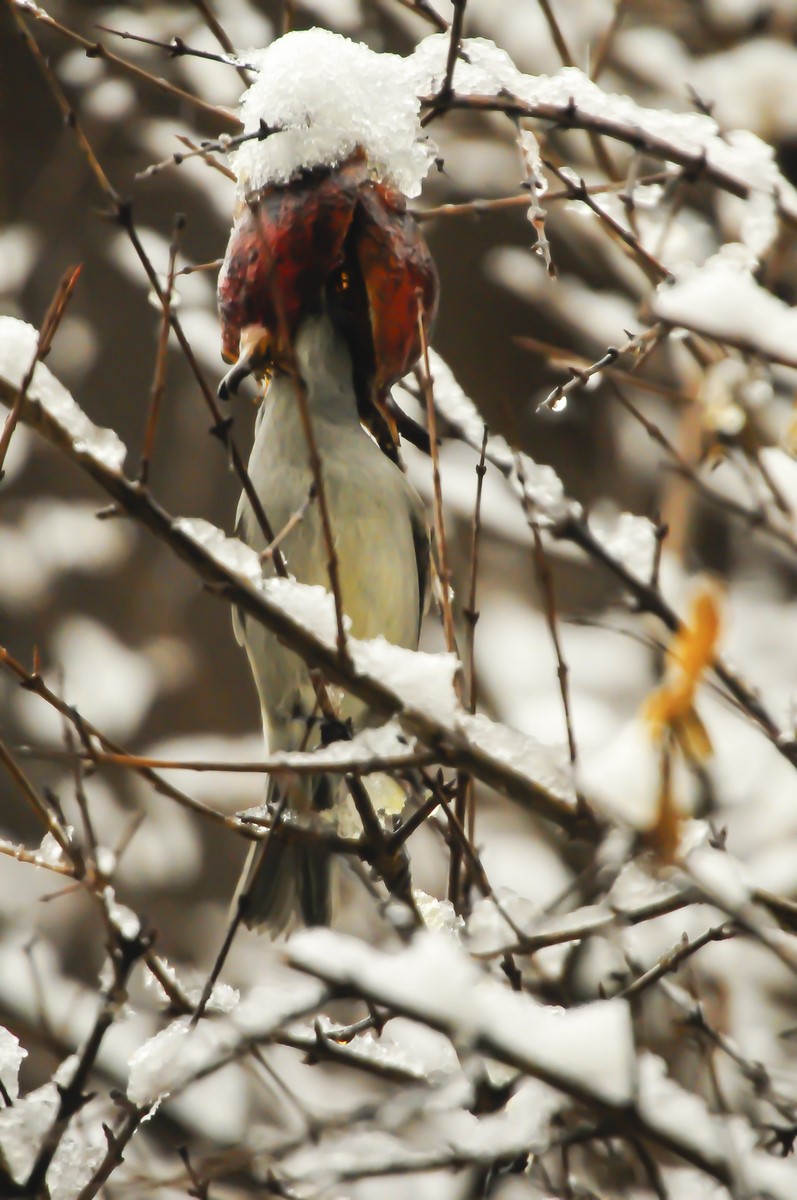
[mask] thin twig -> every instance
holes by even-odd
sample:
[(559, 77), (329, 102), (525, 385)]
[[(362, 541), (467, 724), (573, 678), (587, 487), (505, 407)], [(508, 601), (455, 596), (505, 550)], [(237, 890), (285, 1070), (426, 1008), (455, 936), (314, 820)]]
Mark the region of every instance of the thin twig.
[(676, 471), (691, 483), (705, 500), (735, 519), (742, 520), (754, 531), (758, 531), (776, 541), (778, 545), (792, 553), (797, 553), (797, 534), (775, 523), (766, 508), (750, 508), (733, 497), (711, 488), (664, 433), (660, 426), (648, 418), (628, 398), (620, 387), (610, 378), (611, 392), (629, 415), (640, 424), (652, 441), (663, 449), (672, 462)]
[(3, 476), (3, 466), (10, 442), (21, 415), (27, 393), (33, 378), (37, 364), (47, 356), (58, 328), (63, 318), (79, 278), (81, 270), (81, 266), (71, 266), (64, 274), (59, 282), (52, 300), (43, 319), (35, 353), (0, 432), (0, 482)]
[(461, 51), (461, 41), (467, 0), (452, 0), (453, 10), (453, 17), (449, 30), (449, 39), (447, 57), (444, 77), (432, 108), (422, 119), (421, 124), (424, 128), (447, 108), (449, 99), (454, 93), (452, 85), (457, 58)]
[(632, 372), (610, 365), (599, 367), (588, 359), (569, 350), (527, 335), (519, 335), (512, 338), (516, 345), (544, 357), (552, 368), (563, 369), (574, 378), (582, 376), (583, 372), (593, 369), (593, 374), (599, 371), (607, 377), (662, 398), (680, 407), (691, 406), (694, 402), (694, 396), (678, 389), (649, 379), (636, 372), (637, 363)]
[(448, 23), (432, 6), (428, 0), (395, 0), (403, 7), (414, 12), (435, 27), (438, 32), (447, 32), (449, 27)]
[(629, 0), (615, 0), (614, 10), (611, 19), (599, 41), (594, 53), (591, 66), (590, 75), (593, 81), (597, 82), (604, 69), (615, 38), (624, 17)]
[(86, 38), (52, 17), (37, 4), (28, 3), (24, 0), (7, 0), (19, 23), (22, 14), (51, 29), (85, 50), (87, 57), (99, 58), (121, 69), (139, 81), (153, 87), (176, 100), (198, 109), (218, 123), (231, 128), (240, 128), (240, 122), (235, 114), (224, 108), (211, 104), (131, 62), (114, 54), (103, 43)]
[[(56, 711), (70, 720), (80, 734), (88, 734), (90, 744), (82, 753), (93, 761), (99, 761), (104, 754), (129, 766), (151, 785), (156, 792), (175, 801), (184, 807), (235, 832), (240, 831), (240, 823), (234, 818), (228, 817), (183, 792), (163, 779), (143, 761), (139, 763), (132, 761), (133, 756), (128, 755), (123, 748), (82, 716), (47, 686), (38, 670), (30, 672), (4, 648), (0, 645), (0, 665), (5, 666), (19, 681), (24, 689), (39, 696)], [(95, 739), (104, 749), (99, 751), (93, 743)]]
[[(167, 42), (121, 30), (97, 23), (97, 28), (124, 40), (129, 40), (163, 50), (170, 58), (193, 57), (234, 67), (239, 73), (258, 70), (252, 64), (241, 61), (234, 52), (222, 54), (201, 50), (187, 45), (181, 37), (175, 35)], [(247, 86), (250, 81), (246, 74), (242, 74), (243, 81)]]
[[(485, 460), (489, 431), (485, 424), (479, 461), (476, 468), (477, 484), (471, 535), (470, 574), (470, 583), (467, 603), (463, 610), (463, 617), (466, 622), (466, 652), (465, 656), (468, 684), (468, 706), (471, 713), (475, 713), (477, 704), (477, 680), (475, 662), (475, 635), (479, 614), (476, 606), (481, 524), (481, 507), (484, 478), (486, 474)], [(475, 800), (472, 780), (469, 779), (465, 798), (464, 813), (458, 815), (467, 828), (467, 835), (471, 845), (475, 845)]]
[(41, 797), (25, 773), (16, 762), (5, 743), (0, 739), (0, 762), (14, 781), (36, 816), (55, 840), (66, 857), (71, 861), (76, 853), (76, 848), (62, 824), (53, 811), (52, 806)]
[[(153, 265), (140, 240), (133, 220), (132, 205), (121, 197), (111, 184), (92, 148), (53, 70), (19, 15), (15, 0), (8, 0), (22, 36), (45, 78), (57, 104), (73, 132), (92, 172), (101, 190), (111, 204), (115, 218), (128, 237), (143, 267), (152, 288), (162, 307), (165, 301), (164, 292)], [(211, 431), (228, 451), (232, 465), (250, 502), (253, 512), (267, 542), (273, 540), (274, 534), (260, 500), (255, 490), (231, 433), (231, 420), (223, 418), (213, 394), (206, 381), (176, 313), (172, 307), (170, 314), (170, 323), (214, 421)], [(273, 558), (278, 575), (287, 576), (287, 570), (281, 555), (278, 551)]]
[(583, 203), (597, 216), (612, 235), (630, 250), (651, 282), (658, 284), (671, 277), (669, 272), (658, 259), (643, 247), (638, 238), (610, 215), (594, 199), (584, 180), (574, 181), (567, 172), (549, 160), (544, 160), (544, 166), (553, 173), (571, 193), (572, 199)]
[(323, 466), (314, 430), (307, 388), (295, 367), (291, 373), (297, 400), (301, 422), (308, 452), (308, 459), (313, 478), (327, 557), (327, 569), (335, 610), (338, 651), (343, 662), (350, 662), (345, 625), (339, 562), (332, 526), (323, 471)]
[(655, 984), (666, 975), (677, 971), (683, 963), (706, 945), (712, 942), (726, 940), (736, 935), (732, 924), (726, 921), (709, 929), (691, 941), (686, 934), (670, 951), (660, 957), (659, 961), (648, 970), (639, 975), (634, 981), (615, 994), (619, 997), (629, 999), (637, 997), (644, 991)]
[[(639, 125), (584, 111), (572, 98), (561, 102), (540, 101), (529, 102), (512, 95), (460, 95), (453, 93), (446, 102), (446, 108), (478, 112), (502, 112), (515, 117), (527, 117), (550, 122), (563, 128), (593, 131), (627, 144), (639, 153), (674, 163), (683, 168), (685, 182), (693, 183), (702, 179), (729, 193), (747, 199), (754, 189), (753, 185), (709, 161), (705, 149), (685, 149), (666, 137), (643, 130)], [(778, 214), (792, 227), (797, 226), (797, 205), (780, 189), (774, 197)], [(422, 97), (422, 106), (432, 110), (439, 106), (438, 95)]]
[[(237, 178), (234, 171), (224, 164), (213, 157), (211, 152), (196, 144), (197, 143), (187, 136), (178, 134), (176, 139), (190, 151), (196, 153), (208, 167), (222, 175), (231, 182), (235, 182)], [(223, 264), (224, 259), (219, 259), (210, 264), (205, 264), (183, 269), (181, 273), (190, 273), (196, 270), (218, 268)]]
[[(230, 950), (237, 931), (247, 915), (249, 896), (248, 892), (242, 891), (238, 898), (235, 912), (230, 920), (221, 946), (204, 986), (195, 1010), (191, 1016), (190, 1027), (194, 1028), (202, 1017)], [(261, 856), (265, 853), (272, 838), (278, 837), (283, 815), (287, 802), (287, 793), (280, 796), (273, 819), (259, 852)]]
[(616, 363), (623, 356), (634, 355), (638, 364), (643, 354), (647, 355), (666, 334), (666, 330), (660, 323), (637, 335), (629, 335), (628, 341), (621, 347), (610, 346), (602, 357), (585, 368), (570, 366), (571, 378), (566, 382), (555, 387), (537, 406), (537, 412), (546, 407), (556, 411), (563, 406), (571, 392), (584, 385), (593, 377)]
[[(562, 63), (566, 67), (574, 67), (575, 63), (565, 39), (561, 28), (553, 10), (550, 0), (537, 0), (549, 29), (553, 41)], [(617, 171), (607, 149), (597, 134), (590, 132), (588, 136), (596, 161), (600, 167), (610, 179), (616, 180), (618, 176)]]
[[(233, 58), (237, 57), (234, 45), (216, 16), (207, 0), (191, 0), (191, 2), (200, 13), (211, 32), (227, 55)], [(251, 81), (249, 74), (254, 68), (246, 64), (240, 63), (238, 71), (243, 83), (248, 86)]]
[[(186, 161), (196, 157), (208, 158), (211, 153), (226, 154), (248, 142), (255, 141), (264, 141), (280, 129), (277, 127), (271, 127), (261, 120), (259, 128), (254, 131), (233, 136), (225, 134), (215, 140), (206, 140), (186, 153), (176, 152), (157, 162), (137, 172), (134, 177), (139, 182), (150, 178), (171, 166), (180, 166)], [(234, 178), (234, 173), (228, 172)]]
[(555, 593), (552, 573), (549, 561), (544, 548), (539, 522), (535, 519), (525, 491), (525, 480), (522, 467), (518, 455), (517, 471), (525, 499), (524, 506), (527, 520), (533, 536), (535, 564), (538, 584), (543, 597), (546, 620), (557, 663), (557, 674), (566, 728), (570, 762), (572, 766), (576, 767), (578, 755), (572, 716), (569, 682), (569, 671), (564, 655), (559, 635)]
[(276, 535), (272, 542), (263, 549), (259, 555), (261, 562), (270, 560), (273, 556), (275, 551), (300, 523), (304, 518), (311, 503), (313, 503), (317, 496), (315, 479), (311, 484), (307, 495), (301, 505), (288, 519), (283, 527)]
[(146, 424), (138, 480), (141, 487), (148, 484), (150, 466), (161, 407), (165, 391), (167, 359), (168, 355), (168, 341), (171, 327), (170, 320), (175, 274), (175, 266), (181, 234), (185, 226), (185, 217), (179, 213), (175, 219), (169, 253), (169, 258), (160, 329), (156, 353), (155, 369)]
[(424, 312), (419, 294), (418, 299), (418, 326), (422, 354), (423, 370), (421, 381), (426, 406), (433, 472), (435, 533), (440, 563), (441, 603), (446, 646), (450, 653), (457, 653), (456, 639), (450, 595), (451, 581), (443, 508), (443, 502), (439, 463), (439, 449), (437, 433), (437, 422)]
[[(353, 773), (364, 776), (426, 765), (435, 760), (431, 751), (394, 755), (376, 755), (372, 757), (351, 759), (331, 758), (313, 762), (313, 753), (297, 752), (296, 757), (285, 751), (275, 755), (271, 760), (243, 762), (196, 759), (170, 759), (102, 750), (96, 747), (68, 752), (26, 746), (14, 747), (19, 756), (38, 760), (115, 766), (139, 772), (158, 770), (177, 770), (201, 773), (244, 774), (282, 774), (309, 775), (316, 774), (323, 768), (324, 773), (337, 774)], [(241, 823), (233, 818), (226, 818), (225, 825), (235, 831), (240, 831)], [(201, 815), (211, 815), (211, 810), (203, 808), (196, 810)]]
[[(489, 199), (481, 198), (459, 203), (447, 203), (428, 209), (410, 209), (415, 222), (422, 223), (442, 217), (477, 216), (490, 212), (518, 208), (528, 208), (529, 202), (528, 197), (524, 194)], [(586, 185), (590, 195), (610, 194), (622, 191), (626, 186), (625, 179)], [(671, 172), (659, 171), (641, 177), (636, 181), (639, 186), (671, 181), (674, 177)], [(546, 204), (559, 201), (572, 199), (572, 192), (569, 187), (556, 191), (548, 191), (545, 196)]]

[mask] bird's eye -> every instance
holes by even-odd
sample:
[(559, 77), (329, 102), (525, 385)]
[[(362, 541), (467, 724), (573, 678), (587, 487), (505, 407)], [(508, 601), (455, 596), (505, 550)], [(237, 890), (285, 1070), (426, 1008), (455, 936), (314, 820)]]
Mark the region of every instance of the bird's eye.
[(344, 292), (348, 290), (350, 286), (350, 277), (348, 272), (344, 270), (340, 270), (333, 279), (333, 286), (337, 292)]

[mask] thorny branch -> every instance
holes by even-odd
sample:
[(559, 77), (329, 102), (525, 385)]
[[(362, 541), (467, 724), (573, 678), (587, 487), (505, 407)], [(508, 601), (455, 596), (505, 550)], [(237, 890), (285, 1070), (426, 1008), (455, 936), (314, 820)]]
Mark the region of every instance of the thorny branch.
[[(710, 161), (704, 151), (687, 150), (662, 136), (645, 131), (638, 126), (584, 111), (572, 100), (561, 104), (548, 102), (528, 103), (515, 96), (461, 95), (454, 93), (446, 99), (445, 108), (477, 112), (500, 112), (516, 118), (532, 118), (549, 122), (563, 129), (579, 129), (604, 135), (627, 145), (637, 152), (681, 166), (690, 182), (702, 179), (731, 194), (747, 200), (753, 190), (750, 184)], [(778, 215), (792, 227), (797, 225), (797, 207), (780, 193), (774, 197)], [(430, 110), (434, 110), (441, 104), (438, 96), (427, 96), (421, 103)]]

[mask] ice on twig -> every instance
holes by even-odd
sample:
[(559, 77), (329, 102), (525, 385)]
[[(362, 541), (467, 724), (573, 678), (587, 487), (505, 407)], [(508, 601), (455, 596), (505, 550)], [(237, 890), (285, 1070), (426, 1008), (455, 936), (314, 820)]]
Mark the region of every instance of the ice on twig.
[(350, 648), (357, 671), (383, 681), (400, 699), (405, 707), (430, 716), (445, 723), (454, 723), (460, 710), (453, 683), (455, 673), (459, 665), (457, 658), (450, 654), (433, 654), (410, 650), (392, 645), (383, 638), (366, 641), (351, 640)]
[(464, 919), (457, 914), (452, 903), (448, 900), (441, 901), (418, 889), (413, 889), (413, 898), (426, 928), (431, 931), (441, 932), (458, 938), (464, 928)]
[(493, 1057), (565, 1088), (583, 1088), (610, 1104), (629, 1104), (633, 1092), (634, 1050), (628, 1006), (622, 1001), (596, 1002), (571, 1011), (548, 1008), (510, 990), (484, 972), (452, 938), (431, 932), (417, 934), (411, 945), (395, 954), (386, 954), (355, 939), (327, 930), (315, 929), (295, 934), (287, 948), (292, 964), (332, 985), (347, 988), (375, 1002), (443, 1031), (458, 1045), (476, 1047)]
[(259, 988), (251, 993), (228, 1015), (212, 1021), (202, 1020), (192, 1029), (188, 1015), (179, 1017), (154, 1036), (139, 1046), (130, 1059), (127, 1094), (130, 1101), (140, 1107), (149, 1107), (165, 1097), (180, 1091), (195, 1080), (213, 1071), (240, 1053), (250, 1041), (266, 1037), (278, 1026), (317, 1006), (323, 999), (324, 989), (312, 981), (296, 979), (278, 988)]
[(619, 513), (595, 509), (589, 517), (589, 526), (595, 538), (608, 553), (622, 564), (631, 574), (644, 583), (649, 583), (652, 577), (656, 551), (656, 534), (653, 524), (646, 518), (625, 512)]
[(545, 745), (529, 735), (492, 720), (482, 714), (468, 714), (462, 713), (457, 724), (467, 737), (470, 745), (481, 750), (493, 760), (497, 760), (519, 774), (532, 779), (542, 788), (563, 802), (576, 807), (576, 794), (572, 772), (564, 748)]
[(395, 54), (377, 54), (362, 44), (320, 28), (287, 34), (262, 51), (248, 51), (244, 57), (259, 69), (258, 77), (243, 97), (241, 112), (245, 133), (256, 133), (263, 123), (274, 132), (264, 140), (247, 141), (230, 158), (243, 195), (271, 184), (285, 184), (305, 169), (341, 163), (359, 147), (364, 150), (373, 175), (389, 182), (409, 196), (416, 196), (435, 155), (436, 146), (424, 137), (419, 121), (420, 101), (408, 77), (406, 61)]
[(545, 226), (546, 214), (541, 202), (548, 189), (547, 181), (543, 171), (539, 144), (535, 135), (529, 130), (523, 130), (517, 135), (530, 195), (530, 203), (527, 216), (535, 231), (537, 240), (532, 250), (543, 259), (548, 275), (553, 278), (557, 275), (553, 262)]
[[(561, 772), (555, 753), (524, 734), (482, 716), (467, 714), (460, 704), (453, 683), (459, 664), (455, 655), (418, 652), (394, 645), (381, 637), (366, 641), (350, 638), (347, 644), (356, 672), (378, 682), (394, 694), (403, 712), (399, 719), (411, 728), (418, 718), (446, 727), (456, 742), (465, 739), (475, 750), (511, 769), (570, 804), (575, 798), (569, 779)], [(308, 586), (291, 579), (263, 579), (257, 554), (237, 539), (228, 537), (203, 519), (178, 518), (173, 526), (206, 550), (222, 566), (236, 574), (260, 592), (265, 599), (331, 649), (336, 647), (336, 622), (333, 596), (321, 586)]]
[(797, 367), (797, 310), (772, 294), (756, 282), (750, 270), (746, 253), (737, 245), (730, 245), (702, 266), (685, 269), (671, 286), (661, 285), (654, 298), (654, 311), (658, 317), (674, 326), (681, 326), (753, 351), (787, 365)]
[(173, 523), (173, 528), (207, 551), (214, 559), (233, 573), (242, 577), (245, 581), (254, 586), (262, 583), (263, 573), (258, 554), (239, 539), (227, 536), (217, 527), (202, 518), (177, 517)]
[[(516, 454), (501, 435), (488, 436), (486, 459), (506, 477), (515, 493), (524, 494), (536, 517), (543, 521), (557, 522), (579, 511), (579, 506), (565, 497), (564, 486), (552, 466), (537, 463), (527, 454)], [(448, 364), (433, 348), (429, 350), (429, 359), (435, 409), (446, 426), (440, 431), (445, 438), (447, 432), (480, 453), (486, 423), (473, 400), (465, 393)], [(413, 380), (411, 374), (395, 390), (400, 402), (402, 395), (413, 404), (415, 400)]]
[(55, 1117), (59, 1103), (59, 1093), (55, 1082), (51, 1081), (10, 1105), (0, 1109), (0, 1166), (6, 1164), (13, 1179), (17, 1182), (25, 1180), (30, 1172), (42, 1142)]
[(101, 1101), (95, 1101), (85, 1110), (81, 1112), (79, 1120), (71, 1122), (60, 1141), (48, 1170), (46, 1179), (50, 1200), (75, 1200), (88, 1182), (107, 1151), (108, 1143), (104, 1128), (108, 1118), (113, 1119), (111, 1106)]
[(141, 933), (141, 924), (137, 915), (128, 907), (119, 903), (116, 899), (114, 889), (109, 885), (103, 890), (103, 897), (109, 921), (122, 937), (127, 940), (133, 940), (139, 937)]
[[(229, 1013), (236, 1007), (240, 999), (239, 991), (223, 981), (216, 981), (204, 1008), (207, 1013)], [(161, 971), (181, 993), (194, 1005), (198, 1004), (204, 989), (204, 981), (187, 984), (181, 980), (176, 969), (161, 956), (160, 961)], [(159, 980), (155, 975), (148, 973), (145, 977), (145, 986), (152, 989), (163, 1004), (170, 1004), (170, 997)]]
[[(528, 75), (520, 71), (506, 52), (487, 39), (475, 38), (463, 40), (463, 55), (457, 60), (453, 83), (457, 95), (512, 95), (550, 119), (552, 108), (564, 113), (573, 111), (593, 119), (610, 122), (660, 143), (668, 143), (681, 154), (726, 174), (748, 189), (777, 194), (782, 207), (797, 214), (797, 193), (779, 172), (773, 148), (748, 131), (723, 132), (711, 116), (701, 113), (679, 113), (641, 106), (627, 95), (607, 93), (578, 68), (566, 66), (551, 77)], [(434, 94), (443, 85), (449, 37), (440, 33), (422, 41), (408, 62), (419, 94)]]
[(11, 1100), (16, 1100), (19, 1094), (18, 1081), (18, 1074), (23, 1059), (27, 1056), (27, 1052), (20, 1044), (18, 1038), (5, 1028), (0, 1025), (0, 1082)]
[[(38, 362), (26, 395), (28, 401), (38, 405), (69, 439), (77, 452), (87, 454), (112, 471), (120, 471), (126, 457), (126, 447), (114, 430), (97, 427), (77, 404), (67, 389), (58, 381), (44, 364)], [(11, 390), (19, 389), (34, 359), (38, 343), (38, 332), (34, 327), (16, 318), (0, 315), (0, 381), (5, 382)]]

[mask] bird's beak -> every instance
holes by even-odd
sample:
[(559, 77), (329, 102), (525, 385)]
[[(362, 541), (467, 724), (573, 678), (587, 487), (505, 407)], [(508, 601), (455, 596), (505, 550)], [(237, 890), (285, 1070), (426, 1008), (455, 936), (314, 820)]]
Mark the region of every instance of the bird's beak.
[(238, 356), (233, 359), (233, 365), (223, 378), (218, 387), (219, 399), (226, 400), (232, 395), (236, 394), (242, 382), (248, 377), (259, 372), (267, 367), (269, 362), (269, 350), (271, 338), (269, 332), (261, 325), (248, 325), (240, 332)]
[(251, 197), (236, 217), (218, 284), (224, 358), (235, 364), (220, 385), (220, 396), (234, 392), (246, 375), (270, 368), (291, 369), (293, 341), (304, 316), (327, 309), (348, 341), (353, 359), (360, 415), (369, 428), (384, 423), (384, 403), (390, 386), (410, 369), (421, 353), (419, 313), (428, 331), (437, 306), (438, 282), (432, 258), (400, 194), (370, 178), (364, 154), (357, 152), (340, 167), (316, 169), (285, 186), (267, 188)]

